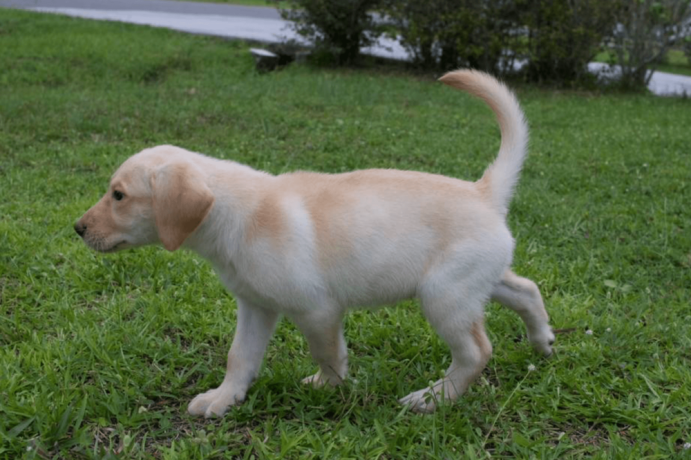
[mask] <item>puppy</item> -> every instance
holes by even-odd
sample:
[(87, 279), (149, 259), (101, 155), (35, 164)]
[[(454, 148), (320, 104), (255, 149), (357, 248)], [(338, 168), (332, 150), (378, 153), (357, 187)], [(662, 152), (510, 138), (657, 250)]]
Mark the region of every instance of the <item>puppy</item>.
[(503, 136), (498, 156), (479, 181), (473, 183), (427, 173), (392, 170), (365, 170), (335, 175), (297, 172), (274, 176), (231, 161), (222, 161), (171, 146), (158, 146), (133, 155), (113, 174), (108, 191), (74, 226), (89, 248), (106, 253), (149, 244), (162, 244), (169, 252), (185, 246), (209, 260), (227, 289), (235, 296), (238, 308), (236, 333), (228, 354), (226, 375), (220, 387), (194, 397), (188, 408), (190, 415), (221, 416), (228, 408), (241, 402), (257, 373), (280, 314), (289, 317), (304, 334), (320, 370), (302, 381), (315, 386), (340, 384), (347, 376), (347, 354), (342, 322), (347, 308), (394, 304), (405, 299), (419, 298), (425, 317), (451, 349), (452, 362), (444, 377), (429, 387), (407, 394), (400, 402), (418, 412), (430, 412), (444, 400), (455, 401), (481, 372), (493, 352), (483, 324), (483, 307), (490, 298), (516, 311), (526, 324), (530, 342), (540, 352), (549, 356), (554, 339), (537, 285), (510, 272), (514, 242), (506, 223), (506, 214), (526, 152), (528, 129), (515, 95), (491, 76), (476, 71), (462, 70), (443, 75), (441, 82), (465, 91), (485, 101), (495, 113)]

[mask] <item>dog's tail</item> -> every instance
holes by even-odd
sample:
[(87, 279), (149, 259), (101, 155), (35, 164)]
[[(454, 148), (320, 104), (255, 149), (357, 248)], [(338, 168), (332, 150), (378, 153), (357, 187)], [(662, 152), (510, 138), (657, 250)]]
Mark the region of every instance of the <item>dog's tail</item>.
[(475, 70), (458, 70), (447, 74), (440, 78), (441, 82), (458, 89), (464, 90), (487, 103), (496, 115), (501, 131), (501, 144), (497, 158), (486, 170), (483, 176), (478, 183), (481, 190), (487, 190), (488, 197), (496, 210), (506, 216), (513, 192), (518, 180), (520, 171), (527, 152), (528, 136), (528, 127), (518, 102), (513, 93), (505, 86), (490, 75)]

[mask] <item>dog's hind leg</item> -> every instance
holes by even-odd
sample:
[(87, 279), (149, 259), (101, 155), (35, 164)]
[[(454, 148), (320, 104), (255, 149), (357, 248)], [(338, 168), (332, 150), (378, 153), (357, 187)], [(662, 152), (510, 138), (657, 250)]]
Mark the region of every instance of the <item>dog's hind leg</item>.
[(343, 382), (347, 375), (348, 363), (347, 349), (343, 329), (343, 315), (334, 311), (324, 311), (317, 313), (299, 315), (291, 318), (306, 337), (312, 356), (319, 366), (319, 371), (314, 375), (304, 378), (301, 382), (318, 387), (328, 384), (335, 386)]
[(554, 335), (549, 324), (549, 318), (537, 285), (529, 279), (518, 276), (510, 270), (506, 270), (500, 282), (494, 289), (491, 295), (491, 299), (515, 311), (522, 319), (526, 325), (529, 341), (536, 350), (548, 356), (552, 353), (552, 345), (555, 339)]
[(460, 258), (464, 261), (460, 263), (453, 262), (444, 267), (438, 267), (435, 271), (421, 286), (419, 294), (423, 312), (434, 329), (450, 348), (452, 361), (444, 376), (429, 387), (412, 393), (399, 401), (417, 412), (431, 412), (444, 400), (453, 401), (465, 392), (469, 386), (480, 374), (491, 357), (492, 346), (486, 334), (483, 321), (484, 307), (493, 284), (491, 280), (496, 278), (491, 267), (483, 267), (481, 263), (468, 263), (480, 257), (465, 254)]
[[(472, 315), (472, 319), (465, 315), (455, 315), (451, 317), (441, 318), (427, 314), (430, 322), (450, 348), (452, 357), (452, 361), (443, 378), (438, 380), (429, 387), (412, 393), (401, 399), (400, 403), (410, 407), (413, 411), (428, 413), (433, 412), (438, 404), (445, 400), (453, 401), (465, 392), (469, 386), (480, 374), (491, 357), (492, 346), (485, 332), (481, 309), (479, 315)], [(433, 308), (428, 305), (424, 309)]]

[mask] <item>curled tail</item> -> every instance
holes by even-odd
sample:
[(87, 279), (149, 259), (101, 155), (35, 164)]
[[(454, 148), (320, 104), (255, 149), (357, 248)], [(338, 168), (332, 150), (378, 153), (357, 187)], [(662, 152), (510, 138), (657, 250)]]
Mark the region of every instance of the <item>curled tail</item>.
[(528, 127), (518, 102), (514, 95), (508, 88), (491, 76), (482, 72), (471, 70), (458, 70), (444, 75), (440, 81), (452, 87), (466, 91), (472, 95), (479, 98), (488, 104), (495, 114), (501, 129), (501, 144), (497, 158), (486, 170), (483, 176), (478, 183), (483, 189), (488, 191), (488, 197), (496, 210), (505, 215), (512, 197), (527, 150), (528, 136)]

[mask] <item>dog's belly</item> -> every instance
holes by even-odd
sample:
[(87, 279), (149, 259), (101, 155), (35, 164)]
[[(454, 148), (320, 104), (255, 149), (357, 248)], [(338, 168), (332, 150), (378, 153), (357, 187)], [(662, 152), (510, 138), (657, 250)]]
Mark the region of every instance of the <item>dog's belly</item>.
[(420, 268), (423, 264), (413, 264), (403, 258), (394, 256), (379, 262), (370, 258), (366, 260), (356, 260), (352, 258), (340, 259), (336, 265), (324, 271), (317, 263), (296, 263), (296, 259), (266, 258), (245, 263), (242, 267), (216, 267), (217, 273), (228, 290), (238, 297), (259, 306), (283, 313), (297, 313), (335, 307), (342, 309), (362, 307), (366, 308), (392, 304), (416, 296), (418, 286), (423, 275)]
[(418, 286), (423, 275), (417, 265), (401, 263), (396, 257), (387, 262), (375, 265), (370, 264), (344, 264), (330, 269), (325, 276), (329, 295), (335, 301), (345, 308), (372, 307), (393, 304), (416, 296)]
[(418, 283), (412, 280), (404, 280), (399, 276), (394, 276), (383, 274), (370, 280), (353, 280), (349, 283), (339, 283), (330, 287), (321, 283), (317, 283), (306, 286), (302, 284), (296, 284), (293, 280), (287, 279), (283, 280), (275, 279), (271, 282), (252, 281), (241, 277), (233, 279), (224, 278), (224, 284), (235, 296), (259, 306), (281, 313), (298, 313), (336, 307), (340, 309), (363, 308), (372, 308), (396, 303), (416, 296)]

